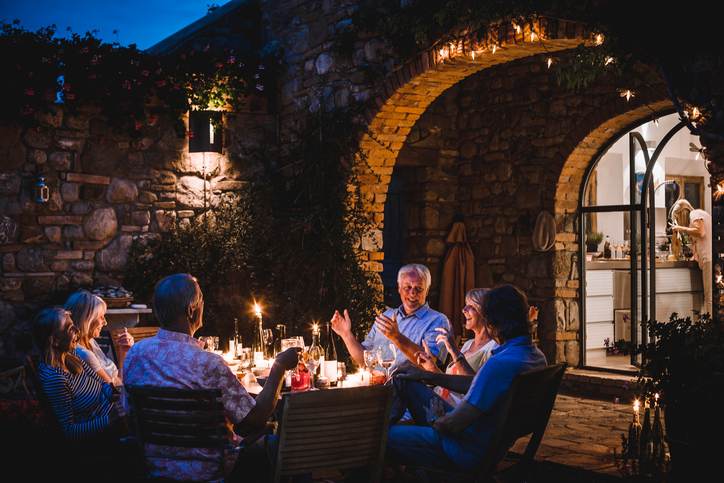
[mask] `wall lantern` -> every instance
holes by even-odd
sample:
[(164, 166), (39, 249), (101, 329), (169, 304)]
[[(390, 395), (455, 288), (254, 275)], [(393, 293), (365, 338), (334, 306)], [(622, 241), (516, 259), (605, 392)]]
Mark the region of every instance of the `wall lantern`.
[(198, 110), (190, 112), (189, 119), (189, 153), (206, 152), (213, 152), (222, 153), (222, 112), (209, 110)]
[(35, 199), (36, 203), (43, 204), (48, 202), (50, 196), (49, 192), (49, 188), (46, 183), (44, 176), (40, 175), (37, 179), (34, 185), (34, 191)]

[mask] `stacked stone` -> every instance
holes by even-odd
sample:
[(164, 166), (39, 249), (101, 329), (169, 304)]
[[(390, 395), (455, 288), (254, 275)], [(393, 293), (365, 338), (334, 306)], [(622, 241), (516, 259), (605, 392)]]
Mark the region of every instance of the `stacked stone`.
[[(188, 154), (186, 140), (177, 136), (169, 119), (164, 118), (140, 131), (141, 136), (132, 138), (117, 129), (112, 129), (92, 108), (72, 115), (56, 107), (49, 114), (38, 115), (39, 127), (0, 126), (0, 304), (4, 315), (13, 313), (11, 305), (44, 303), (50, 294), (95, 285), (121, 285), (130, 246), (135, 236), (151, 236), (170, 229), (176, 221), (185, 224), (190, 223), (207, 208), (216, 204), (222, 194), (241, 191), (253, 170), (248, 160), (249, 145), (262, 140), (269, 122), (257, 112), (253, 117), (235, 116), (228, 121), (239, 130), (252, 125), (243, 140), (238, 136), (230, 135), (225, 154)], [(50, 190), (50, 200), (45, 204), (35, 202), (33, 187), (39, 173), (43, 175)], [(8, 323), (15, 319), (8, 315)]]

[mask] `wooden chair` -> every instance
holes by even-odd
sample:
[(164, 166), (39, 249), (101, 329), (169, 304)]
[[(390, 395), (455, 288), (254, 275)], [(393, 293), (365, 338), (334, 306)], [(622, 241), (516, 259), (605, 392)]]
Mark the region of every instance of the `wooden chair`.
[(218, 457), (208, 460), (216, 465), (212, 479), (219, 479), (224, 477), (225, 450), (229, 442), (228, 433), (220, 389), (182, 389), (127, 385), (125, 388), (129, 401), (132, 432), (140, 449), (146, 444), (151, 444), (185, 448), (201, 448), (214, 450)]
[(455, 481), (467, 480), (484, 481), (491, 479), (498, 465), (508, 453), (508, 451), (519, 438), (530, 435), (530, 439), (521, 458), (516, 465), (522, 477), (525, 478), (533, 465), (535, 454), (541, 442), (551, 414), (562, 378), (567, 364), (562, 363), (522, 373), (515, 378), (510, 390), (497, 407), (496, 425), (489, 449), (475, 472), (461, 473), (453, 471), (428, 470), (438, 475), (444, 480)]
[(342, 470), (365, 467), (370, 469), (370, 481), (380, 481), (387, 438), (388, 421), (392, 399), (392, 386), (374, 386), (293, 393), (285, 395), (279, 429), (279, 444), (274, 465), (272, 481), (278, 482), (284, 477), (311, 473), (317, 470)]
[[(114, 354), (116, 358), (116, 362), (120, 373), (122, 374), (123, 363), (126, 357), (127, 349), (119, 344), (119, 337), (124, 331), (124, 329), (113, 329), (110, 333), (112, 344)], [(160, 327), (133, 327), (126, 329), (130, 335), (134, 338), (135, 343), (146, 338), (152, 337), (156, 335)]]

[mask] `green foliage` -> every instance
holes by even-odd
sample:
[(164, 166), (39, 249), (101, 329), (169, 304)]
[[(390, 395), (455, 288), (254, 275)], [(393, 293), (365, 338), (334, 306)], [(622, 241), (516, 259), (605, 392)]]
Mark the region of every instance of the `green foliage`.
[(74, 33), (68, 38), (56, 38), (54, 25), (31, 33), (15, 23), (0, 23), (0, 54), (7, 71), (0, 78), (0, 100), (3, 105), (1, 117), (7, 120), (33, 122), (38, 112), (43, 112), (54, 103), (62, 104), (69, 113), (83, 105), (96, 105), (115, 127), (136, 133), (147, 123), (151, 124), (158, 111), (162, 110), (175, 116), (180, 123), (183, 114), (191, 108), (223, 107), (238, 108), (251, 93), (262, 91), (273, 75), (278, 64), (279, 51), (275, 49), (264, 49), (260, 42), (259, 23), (250, 18), (244, 35), (250, 46), (244, 49), (216, 48), (189, 48), (171, 55), (155, 56), (139, 50), (132, 44), (127, 47), (102, 42), (90, 32), (83, 35)]
[(130, 252), (125, 283), (139, 296), (149, 300), (155, 283), (164, 276), (172, 273), (187, 272), (197, 277), (205, 295), (205, 332), (227, 335), (233, 331), (233, 318), (239, 318), (242, 335), (250, 341), (252, 328), (250, 306), (253, 298), (262, 302), (266, 327), (282, 323), (288, 327), (288, 334), (308, 334), (311, 320), (328, 320), (336, 309), (348, 308), (355, 321), (355, 329), (359, 337), (365, 334), (380, 307), (373, 275), (364, 271), (358, 262), (357, 251), (362, 236), (371, 226), (367, 215), (362, 208), (359, 194), (347, 187), (356, 185), (349, 161), (359, 130), (353, 123), (354, 114), (348, 111), (312, 116), (297, 136), (298, 141), (287, 156), (297, 163), (280, 163), (293, 171), (277, 169), (274, 155), (268, 149), (265, 175), (252, 188), (238, 198), (224, 201), (211, 211), (207, 218), (184, 227), (178, 226), (159, 237), (140, 237), (135, 240)]
[(190, 273), (196, 277), (205, 294), (205, 324), (210, 332), (221, 332), (227, 334), (233, 329), (233, 317), (238, 317), (247, 311), (246, 307), (254, 282), (251, 258), (253, 250), (253, 210), (250, 193), (246, 192), (239, 195), (223, 199), (216, 208), (187, 226), (177, 224), (169, 231), (158, 236), (140, 236), (135, 238), (129, 253), (125, 282), (139, 300), (150, 301), (155, 283), (165, 276), (176, 273)]
[(647, 325), (651, 339), (642, 349), (644, 360), (640, 378), (649, 394), (660, 392), (666, 405), (670, 405), (695, 403), (698, 408), (719, 408), (724, 401), (724, 331), (721, 324), (707, 316), (699, 320), (693, 320), (689, 317), (681, 318), (674, 312), (668, 322), (650, 321)]
[(271, 162), (267, 163), (266, 199), (269, 210), (264, 222), (268, 231), (263, 269), (258, 274), (267, 290), (263, 297), (273, 302), (271, 309), (279, 321), (286, 323), (292, 333), (307, 333), (311, 320), (328, 320), (335, 309), (348, 308), (353, 318), (358, 337), (366, 333), (379, 306), (374, 277), (359, 266), (357, 251), (362, 237), (371, 227), (369, 215), (363, 210), (359, 193), (350, 187), (357, 186), (350, 160), (356, 148), (361, 128), (355, 124), (356, 114), (349, 109), (309, 116), (307, 123), (295, 136), (298, 140), (287, 157), (297, 162), (288, 164), (290, 171), (278, 171)]
[(596, 245), (600, 244), (603, 239), (603, 233), (599, 232), (591, 232), (586, 234), (586, 243), (589, 244), (596, 244)]

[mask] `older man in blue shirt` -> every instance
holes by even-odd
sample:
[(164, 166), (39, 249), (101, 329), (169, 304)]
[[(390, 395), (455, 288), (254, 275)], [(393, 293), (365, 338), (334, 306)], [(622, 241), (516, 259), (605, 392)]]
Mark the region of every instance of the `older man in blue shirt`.
[[(425, 466), (456, 467), (470, 470), (480, 462), (488, 449), (496, 422), (496, 405), (509, 390), (515, 377), (520, 373), (546, 366), (545, 356), (532, 342), (529, 332), (527, 297), (519, 290), (511, 285), (503, 285), (492, 290), (485, 295), (484, 310), (492, 337), (501, 345), (492, 351), (492, 356), (475, 376), (459, 376), (427, 372), (409, 365), (399, 369), (397, 377), (442, 386), (457, 392), (466, 393), (462, 402), (454, 409), (449, 406), (445, 408), (445, 414), (430, 422), (433, 426), (391, 426), (388, 435), (388, 452), (393, 459), (401, 463)], [(424, 408), (418, 408), (416, 412), (424, 412)]]
[(398, 290), (403, 304), (396, 309), (388, 309), (377, 316), (374, 325), (363, 342), (357, 340), (352, 331), (352, 324), (348, 311), (344, 309), (344, 316), (336, 310), (331, 320), (332, 329), (342, 338), (353, 360), (360, 366), (364, 366), (364, 351), (382, 348), (384, 358), (390, 357), (393, 350), (396, 354), (393, 368), (408, 360), (416, 363), (416, 356), (426, 345), (433, 356), (444, 359), (444, 344), (435, 342), (440, 333), (435, 329), (440, 328), (450, 331), (451, 326), (445, 315), (430, 308), (425, 301), (431, 284), (431, 276), (427, 267), (418, 263), (402, 266), (398, 273)]

